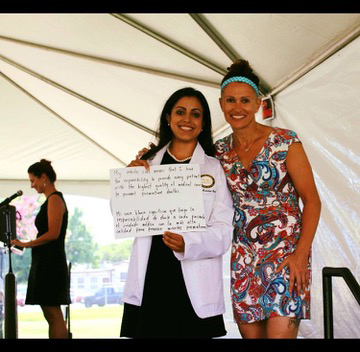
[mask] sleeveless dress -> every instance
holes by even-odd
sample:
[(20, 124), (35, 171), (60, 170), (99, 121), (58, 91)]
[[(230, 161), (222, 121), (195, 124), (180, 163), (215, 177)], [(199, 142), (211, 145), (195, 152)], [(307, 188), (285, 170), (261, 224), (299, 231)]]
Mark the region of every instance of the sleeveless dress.
[[(67, 208), (63, 216), (61, 229), (59, 237), (55, 240), (43, 245), (32, 248), (32, 262), (29, 275), (26, 300), (25, 304), (51, 306), (66, 305), (70, 303), (69, 282), (68, 268), (64, 246), (64, 242), (66, 233), (68, 218)], [(47, 212), (48, 204), (48, 199), (55, 194), (61, 197), (66, 207), (65, 201), (61, 192), (53, 192), (42, 205), (39, 212), (36, 217), (35, 221), (35, 225), (38, 231), (37, 238), (48, 232), (48, 216)]]
[[(125, 302), (122, 322), (120, 336), (124, 337), (141, 338), (207, 338), (223, 336), (226, 332), (222, 315), (202, 319), (197, 316), (193, 308), (187, 292), (182, 272), (180, 261), (174, 256), (173, 251), (164, 244), (162, 239), (162, 235), (152, 236), (152, 243), (150, 251), (145, 279), (143, 297), (141, 306), (136, 306)], [(161, 164), (174, 164), (178, 163), (166, 152), (162, 160)]]
[[(222, 164), (233, 199), (235, 211), (233, 240), (231, 256), (231, 293), (234, 317), (238, 323), (251, 323), (277, 316), (296, 317), (300, 319), (310, 319), (310, 286), (302, 294), (298, 296), (295, 292), (291, 295), (289, 291), (289, 272), (287, 266), (279, 273), (275, 275), (275, 270), (287, 256), (294, 252), (301, 234), (302, 215), (298, 201), (298, 196), (286, 168), (286, 158), (289, 147), (292, 143), (300, 141), (296, 133), (286, 129), (274, 128), (268, 137), (263, 147), (250, 166), (249, 171), (245, 168), (233, 147), (232, 134), (215, 142), (216, 156)], [(311, 258), (309, 255), (308, 272), (309, 278), (311, 273)]]

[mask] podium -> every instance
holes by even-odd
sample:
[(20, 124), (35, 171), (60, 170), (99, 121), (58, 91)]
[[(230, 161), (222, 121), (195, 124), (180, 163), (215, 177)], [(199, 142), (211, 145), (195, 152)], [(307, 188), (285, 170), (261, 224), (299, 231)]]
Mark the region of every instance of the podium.
[[(1, 276), (0, 280), (2, 280), (4, 284), (4, 291), (3, 296), (5, 299), (0, 298), (1, 317), (4, 321), (5, 333), (4, 335), (6, 339), (17, 339), (17, 312), (16, 289), (16, 278), (12, 271), (11, 246), (10, 244), (11, 240), (16, 238), (16, 208), (7, 204), (0, 208), (0, 241), (4, 243), (6, 247), (1, 248), (1, 270), (0, 274)], [(9, 264), (8, 267), (8, 272), (4, 278), (5, 257), (7, 251)], [(1, 322), (1, 328), (3, 327), (2, 320)], [(3, 338), (2, 328), (1, 333)]]

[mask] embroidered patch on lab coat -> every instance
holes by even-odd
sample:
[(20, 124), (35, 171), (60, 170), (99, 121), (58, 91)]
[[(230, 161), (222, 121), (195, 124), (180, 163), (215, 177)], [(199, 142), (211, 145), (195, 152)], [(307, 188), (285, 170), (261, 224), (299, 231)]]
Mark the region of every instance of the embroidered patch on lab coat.
[(202, 176), (201, 174), (201, 179), (202, 187), (205, 188), (212, 188), (214, 186), (215, 182), (215, 181), (214, 177), (208, 174), (203, 174)]

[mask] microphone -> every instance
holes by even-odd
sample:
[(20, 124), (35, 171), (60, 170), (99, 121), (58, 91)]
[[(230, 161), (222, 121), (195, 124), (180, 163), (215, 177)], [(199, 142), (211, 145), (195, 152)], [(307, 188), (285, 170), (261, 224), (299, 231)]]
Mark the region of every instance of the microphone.
[(14, 194), (11, 196), (7, 198), (2, 202), (0, 203), (0, 207), (1, 207), (8, 204), (14, 199), (17, 197), (22, 195), (24, 193), (20, 190), (18, 191)]

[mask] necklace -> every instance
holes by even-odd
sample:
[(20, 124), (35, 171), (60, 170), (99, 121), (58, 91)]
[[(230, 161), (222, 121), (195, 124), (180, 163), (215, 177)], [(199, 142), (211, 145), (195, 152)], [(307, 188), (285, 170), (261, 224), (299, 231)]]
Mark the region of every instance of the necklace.
[(178, 162), (184, 162), (189, 160), (193, 157), (191, 156), (187, 157), (183, 159), (177, 159), (170, 151), (168, 146), (167, 150), (168, 154), (175, 160)]
[(252, 141), (247, 148), (243, 147), (239, 141), (239, 143), (241, 147), (242, 147), (245, 152), (248, 152), (253, 144), (255, 140), (256, 136), (257, 130), (258, 125), (256, 123), (256, 128), (253, 140)]

